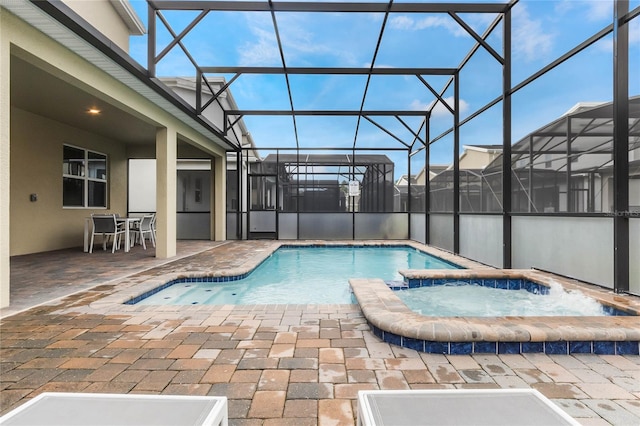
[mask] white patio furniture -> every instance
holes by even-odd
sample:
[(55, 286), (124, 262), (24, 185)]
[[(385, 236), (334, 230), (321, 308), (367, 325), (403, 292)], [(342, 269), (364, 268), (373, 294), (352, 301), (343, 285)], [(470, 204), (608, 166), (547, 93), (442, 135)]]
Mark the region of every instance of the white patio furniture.
[(155, 219), (155, 215), (145, 215), (141, 218), (137, 227), (132, 230), (134, 237), (134, 242), (139, 240), (144, 249), (146, 250), (146, 243), (145, 241), (148, 236), (154, 248), (156, 246), (155, 239), (155, 233), (153, 228)]
[(3, 426), (134, 426), (228, 426), (227, 397), (126, 394), (55, 393), (44, 392), (1, 417), (0, 422)]
[(568, 415), (539, 392), (533, 389), (450, 389), (446, 390), (393, 390), (359, 391), (357, 426), (427, 426), (431, 425), (444, 426), (450, 425), (489, 426), (555, 426), (566, 425), (579, 426), (578, 422)]
[(112, 253), (119, 248), (120, 241), (119, 237), (125, 233), (124, 226), (118, 223), (118, 217), (114, 214), (107, 215), (92, 215), (91, 218), (93, 224), (89, 246), (89, 253), (92, 253), (94, 241), (94, 237), (99, 234), (102, 238), (103, 246), (103, 250), (106, 250), (107, 243), (109, 239), (113, 238)]
[[(121, 232), (124, 232), (125, 241), (130, 242), (124, 244), (124, 249), (127, 253), (133, 245), (131, 235), (133, 230), (132, 228), (142, 219), (139, 217), (120, 217), (119, 214), (109, 215), (94, 215), (85, 218), (84, 231), (84, 252), (92, 252), (93, 240), (94, 235), (90, 229), (93, 222), (93, 217), (100, 217), (104, 216), (111, 217), (115, 216), (116, 220)], [(118, 245), (115, 249), (119, 249)]]
[(125, 237), (125, 252), (129, 252), (131, 247), (133, 246), (133, 240), (131, 237), (131, 235), (135, 229), (136, 225), (140, 223), (141, 217), (118, 217), (117, 220), (118, 223), (123, 225), (124, 229)]

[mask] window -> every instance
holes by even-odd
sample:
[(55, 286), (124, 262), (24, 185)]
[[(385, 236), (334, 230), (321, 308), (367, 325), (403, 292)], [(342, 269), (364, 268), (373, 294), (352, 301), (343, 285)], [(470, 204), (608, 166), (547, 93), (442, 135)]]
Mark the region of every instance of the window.
[(107, 156), (99, 153), (67, 145), (63, 146), (63, 207), (107, 207)]

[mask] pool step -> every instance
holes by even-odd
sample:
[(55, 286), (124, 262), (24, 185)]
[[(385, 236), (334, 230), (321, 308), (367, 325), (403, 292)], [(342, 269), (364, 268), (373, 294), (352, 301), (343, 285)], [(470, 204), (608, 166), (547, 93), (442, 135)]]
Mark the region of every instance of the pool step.
[(385, 280), (385, 284), (392, 290), (401, 290), (408, 289), (409, 287), (408, 283), (403, 282), (405, 281), (399, 280)]

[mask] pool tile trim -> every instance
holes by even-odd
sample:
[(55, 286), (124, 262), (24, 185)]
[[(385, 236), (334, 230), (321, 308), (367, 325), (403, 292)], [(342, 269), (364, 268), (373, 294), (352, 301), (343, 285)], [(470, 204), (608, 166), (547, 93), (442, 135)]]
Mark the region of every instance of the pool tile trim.
[[(601, 354), (640, 354), (640, 316), (565, 317), (434, 317), (422, 316), (410, 310), (381, 279), (351, 279), (350, 284), (355, 296), (374, 334), (386, 342), (430, 353), (453, 354), (487, 353), (502, 354), (525, 353), (566, 354), (580, 353)], [(517, 282), (530, 281), (548, 287), (552, 281), (558, 282), (566, 289), (578, 290), (598, 300), (604, 305), (629, 314), (640, 312), (640, 299), (618, 295), (596, 287), (580, 284), (549, 274), (533, 270), (502, 270), (486, 268), (474, 270), (421, 270), (401, 271), (407, 280), (431, 280), (442, 284), (451, 279), (472, 281), (477, 280), (511, 280)]]
[(245, 268), (239, 270), (213, 271), (207, 274), (181, 274), (166, 276), (164, 283), (156, 280), (145, 283), (143, 291), (130, 295), (119, 303), (127, 305), (135, 305), (141, 301), (163, 290), (176, 284), (198, 282), (206, 282), (213, 283), (230, 282), (243, 279), (249, 275), (280, 248), (321, 247), (392, 247), (411, 248), (438, 258), (442, 262), (450, 265), (455, 268), (463, 269), (474, 265), (469, 261), (454, 261), (452, 257), (442, 253), (438, 254), (425, 250), (425, 246), (421, 247), (411, 242), (394, 242), (373, 240), (353, 242), (345, 241), (316, 241), (284, 242), (274, 242), (273, 247), (262, 255), (255, 258), (255, 262), (248, 263)]
[[(458, 283), (462, 285), (474, 285), (491, 288), (505, 290), (524, 290), (530, 293), (545, 295), (549, 294), (550, 290), (549, 286), (541, 283), (535, 282), (525, 278), (502, 277), (500, 278), (485, 278), (475, 277), (471, 278), (458, 277), (449, 279), (437, 278), (405, 278), (402, 286), (396, 283), (391, 284), (387, 282), (387, 286), (392, 290), (398, 290), (399, 291), (423, 287), (430, 287)], [(596, 298), (601, 305), (605, 314), (611, 316), (639, 316), (639, 312), (634, 310), (628, 306), (613, 305), (606, 301), (602, 302)]]

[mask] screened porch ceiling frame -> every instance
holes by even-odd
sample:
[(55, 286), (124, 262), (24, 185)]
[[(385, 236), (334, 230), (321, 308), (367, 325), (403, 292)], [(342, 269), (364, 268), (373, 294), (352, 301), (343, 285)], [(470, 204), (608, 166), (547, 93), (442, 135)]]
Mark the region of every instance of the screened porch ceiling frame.
[[(456, 79), (460, 71), (478, 49), (483, 48), (504, 67), (506, 60), (487, 43), (488, 37), (502, 20), (504, 14), (519, 1), (513, 0), (507, 3), (438, 3), (372, 2), (342, 2), (258, 1), (198, 1), (148, 0), (148, 72), (152, 78), (156, 76), (156, 66), (173, 48), (180, 47), (195, 69), (196, 81), (196, 114), (200, 115), (215, 101), (223, 111), (223, 133), (227, 134), (244, 116), (290, 116), (292, 120), (296, 149), (301, 149), (296, 116), (346, 116), (357, 117), (352, 148), (356, 151), (360, 124), (364, 119), (398, 142), (409, 152), (417, 153), (427, 146), (428, 136), (421, 136), (422, 132), (428, 133), (428, 123), (431, 113), (438, 103), (442, 105), (454, 116), (454, 126), (458, 126), (459, 116), (456, 112), (460, 96)], [(361, 68), (319, 67), (288, 67), (283, 48), (276, 16), (276, 12), (353, 13), (380, 13), (384, 14), (370, 66)], [(436, 13), (447, 14), (476, 41), (457, 68), (375, 68), (376, 59), (384, 34), (386, 23), (391, 13)], [(204, 18), (209, 12), (270, 12), (282, 67), (254, 67), (204, 66), (198, 63), (182, 41)], [(367, 77), (359, 109), (345, 110), (301, 110), (295, 108), (289, 77), (296, 74), (315, 75), (355, 75)], [(286, 110), (236, 109), (232, 110), (223, 108), (218, 98), (243, 74), (275, 74), (283, 76), (286, 83), (290, 108)], [(413, 76), (420, 80), (435, 98), (426, 111), (404, 110), (364, 110), (372, 75)], [(498, 15), (483, 34), (478, 34), (460, 17), (458, 13), (486, 13)], [(161, 11), (197, 11), (201, 12), (179, 33), (175, 32)], [(412, 141), (405, 140), (378, 122), (375, 117), (394, 117), (412, 136)], [(164, 48), (160, 53), (156, 53), (157, 27), (156, 17), (160, 20), (173, 39)], [(205, 74), (234, 74), (219, 90), (214, 91)], [(450, 76), (442, 89), (438, 93), (423, 76)], [(403, 118), (418, 116), (424, 118), (417, 129), (411, 127)], [(444, 94), (454, 84), (454, 103), (453, 108), (444, 98)], [(206, 86), (212, 97), (203, 103), (202, 92)], [(413, 149), (418, 142), (418, 149)], [(243, 149), (239, 144), (237, 150)]]

